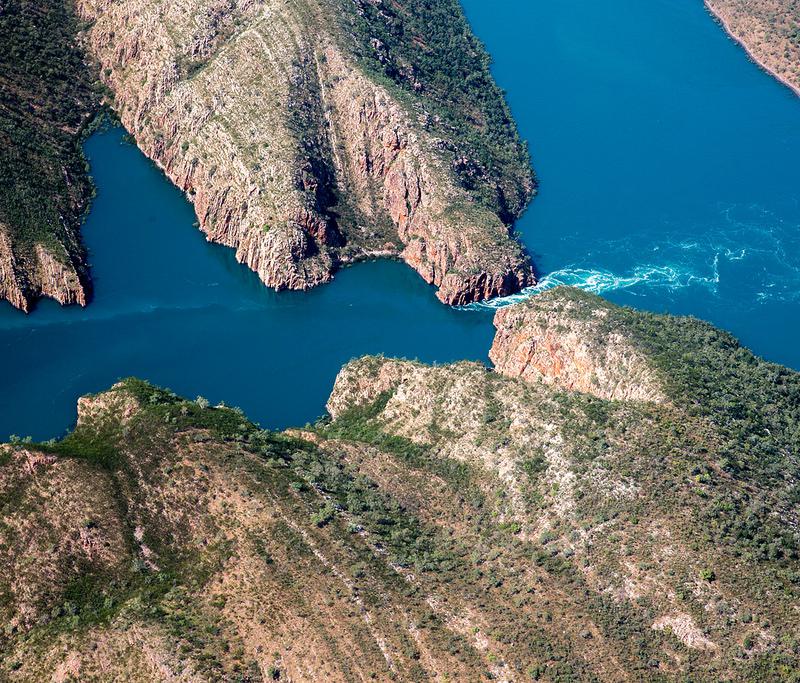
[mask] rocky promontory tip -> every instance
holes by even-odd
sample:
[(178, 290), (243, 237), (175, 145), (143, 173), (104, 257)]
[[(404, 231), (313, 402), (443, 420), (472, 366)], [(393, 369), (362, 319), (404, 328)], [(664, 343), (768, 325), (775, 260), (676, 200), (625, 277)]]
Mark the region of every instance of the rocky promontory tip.
[[(315, 0), (279, 5), (266, 1), (171, 0), (167, 2), (79, 0), (66, 4), (48, 0), (40, 7), (28, 0), (16, 0), (0, 17), (0, 41), (5, 53), (28, 55), (6, 64), (10, 79), (0, 84), (23, 102), (19, 110), (0, 107), (4, 185), (0, 195), (0, 220), (6, 241), (0, 273), (0, 296), (27, 311), (38, 296), (51, 296), (62, 303), (85, 303), (89, 276), (79, 236), (79, 223), (91, 191), (78, 134), (102, 99), (113, 109), (138, 146), (193, 203), (198, 223), (208, 240), (235, 248), (237, 261), (254, 270), (268, 288), (304, 290), (330, 281), (339, 268), (363, 259), (386, 256), (403, 259), (434, 287), (443, 303), (460, 304), (512, 293), (534, 281), (528, 256), (510, 232), (536, 188), (529, 160), (502, 94), (490, 76), (487, 55), (472, 35), (457, 0), (441, 0), (432, 19), (425, 4)], [(405, 37), (428, 32), (430, 20), (438, 26), (422, 43)], [(19, 69), (20, 62), (32, 62), (37, 68)]]
[(571, 290), (556, 289), (531, 298), (527, 303), (500, 309), (495, 315), (494, 324), (497, 330), (489, 355), (498, 373), (531, 381), (541, 381), (569, 391), (580, 391), (606, 399), (662, 402), (666, 400), (657, 375), (651, 362), (616, 321), (616, 308), (596, 298)]
[(50, 297), (62, 304), (86, 304), (89, 297), (90, 283), (86, 254), (80, 239), (80, 224), (92, 194), (86, 162), (80, 146), (82, 131), (98, 110), (98, 97), (93, 87), (91, 72), (77, 43), (78, 24), (71, 3), (58, 0), (13, 0), (0, 5), (0, 297), (27, 313), (40, 297)]
[(63, 305), (72, 304), (87, 305), (90, 287), (85, 264), (79, 257), (75, 266), (69, 254), (60, 244), (61, 257), (57, 258), (48, 248), (41, 244), (36, 244), (31, 251), (15, 248), (10, 238), (0, 224), (0, 298), (5, 299), (15, 307), (27, 313), (39, 298), (45, 296), (53, 299)]

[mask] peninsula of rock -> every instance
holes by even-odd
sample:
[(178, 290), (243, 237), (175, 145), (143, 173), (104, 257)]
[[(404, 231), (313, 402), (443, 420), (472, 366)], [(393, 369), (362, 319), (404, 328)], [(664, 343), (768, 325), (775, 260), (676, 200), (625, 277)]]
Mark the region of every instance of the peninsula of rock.
[[(113, 111), (140, 147), (193, 202), (199, 226), (209, 240), (235, 248), (237, 259), (255, 271), (267, 286), (277, 289), (305, 289), (329, 281), (341, 266), (367, 257), (401, 258), (435, 287), (442, 302), (457, 305), (514, 292), (535, 282), (530, 258), (512, 233), (512, 225), (536, 190), (529, 158), (502, 94), (490, 76), (488, 55), (469, 29), (458, 1), (318, 0), (129, 0), (74, 0), (74, 12), (60, 0), (45, 0), (41, 8), (29, 0), (12, 0), (22, 17), (48, 11), (58, 32), (43, 46), (24, 45), (23, 55), (53, 48), (85, 56), (81, 75)], [(86, 195), (61, 211), (62, 222), (23, 224), (31, 247), (23, 250), (19, 215), (0, 215), (0, 295), (24, 309), (40, 294), (85, 304), (88, 271), (76, 232)], [(69, 247), (54, 253), (52, 235), (68, 226)], [(53, 116), (75, 161), (73, 130)], [(43, 90), (60, 77), (44, 68), (33, 81)], [(66, 187), (89, 186), (84, 169), (76, 176), (66, 175)], [(12, 94), (24, 78), (13, 72), (0, 86)], [(45, 134), (40, 121), (33, 121), (25, 139), (37, 141)], [(49, 204), (56, 207), (68, 189), (51, 187)]]
[(358, 358), (341, 369), (328, 403), (329, 416), (312, 426), (279, 433), (260, 430), (235, 409), (190, 401), (132, 378), (78, 402), (78, 427), (63, 440), (38, 445), (19, 440), (0, 449), (0, 677), (11, 682), (52, 680), (237, 682), (292, 681), (793, 681), (800, 666), (798, 519), (800, 374), (757, 358), (726, 334), (701, 321), (624, 310), (580, 291), (557, 289), (496, 315), (495, 371), (472, 361), (439, 366), (377, 357)]

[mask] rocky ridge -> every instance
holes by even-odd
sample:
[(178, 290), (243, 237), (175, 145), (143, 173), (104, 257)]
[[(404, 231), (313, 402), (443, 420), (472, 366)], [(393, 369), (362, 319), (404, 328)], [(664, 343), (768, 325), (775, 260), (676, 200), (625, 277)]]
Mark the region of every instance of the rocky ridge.
[[(210, 240), (235, 248), (238, 261), (250, 266), (269, 287), (303, 289), (328, 281), (342, 264), (378, 255), (400, 257), (438, 288), (439, 299), (455, 305), (515, 291), (534, 282), (529, 259), (502, 219), (514, 219), (533, 190), (533, 183), (522, 146), (509, 120), (504, 141), (520, 157), (518, 177), (503, 178), (524, 200), (488, 205), (459, 182), (454, 167), (470, 162), (471, 149), (454, 151), (433, 122), (425, 125), (425, 86), (421, 83), (409, 93), (384, 83), (354, 56), (342, 36), (344, 21), (353, 8), (326, 0), (306, 0), (290, 3), (262, 0), (172, 0), (166, 3), (77, 0), (78, 12), (92, 25), (86, 36), (89, 51), (100, 63), (103, 82), (114, 93), (113, 106), (139, 146), (194, 203), (199, 225)], [(481, 123), (463, 122), (479, 139), (497, 131), (483, 132)], [(464, 33), (466, 24), (459, 10), (449, 20)], [(489, 176), (471, 181), (480, 186), (493, 182)], [(410, 2), (406, 13), (420, 11)]]
[[(795, 681), (800, 655), (796, 601), (799, 582), (797, 497), (800, 374), (760, 360), (705, 322), (622, 310), (582, 292), (558, 289), (496, 317), (498, 371), (471, 362), (439, 366), (374, 357), (354, 360), (341, 370), (328, 403), (330, 417), (310, 428), (280, 434), (260, 431), (237, 410), (183, 399), (133, 379), (79, 402), (78, 427), (60, 443), (5, 445), (0, 456), (0, 577), (0, 608), (7, 626), (0, 636), (0, 673), (9, 681), (79, 680), (515, 680)], [(549, 374), (513, 361), (525, 345), (547, 337), (564, 370)], [(639, 394), (615, 381), (619, 363), (640, 372), (646, 387)], [(582, 335), (596, 334), (595, 349)]]

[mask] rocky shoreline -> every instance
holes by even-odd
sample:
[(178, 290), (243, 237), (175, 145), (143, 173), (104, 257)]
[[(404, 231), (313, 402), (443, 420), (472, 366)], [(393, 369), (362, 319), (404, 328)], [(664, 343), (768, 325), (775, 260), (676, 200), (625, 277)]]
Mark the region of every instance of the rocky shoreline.
[(64, 305), (75, 304), (86, 306), (90, 297), (91, 286), (87, 272), (88, 268), (81, 256), (75, 257), (65, 253), (60, 260), (41, 244), (36, 244), (32, 255), (20, 257), (16, 255), (10, 240), (0, 225), (0, 299), (5, 299), (15, 307), (27, 313), (40, 297), (49, 297)]
[[(142, 2), (115, 5), (79, 0), (78, 11), (92, 26), (86, 38), (91, 53), (100, 63), (103, 82), (114, 94), (114, 108), (141, 148), (193, 202), (200, 226), (209, 240), (235, 248), (237, 260), (254, 270), (266, 285), (275, 289), (306, 289), (330, 280), (340, 264), (380, 250), (395, 253), (438, 289), (441, 301), (454, 304), (510, 293), (535, 281), (529, 259), (497, 214), (477, 201), (457, 183), (440, 148), (448, 142), (435, 139), (412, 119), (426, 114), (413, 112), (358, 65), (326, 19), (331, 9), (325, 2), (303, 2), (305, 13), (281, 10), (286, 31), (277, 31), (265, 3), (250, 3), (233, 9), (204, 0), (189, 3), (181, 14)], [(206, 18), (199, 30), (182, 22), (200, 12)], [(523, 178), (522, 195), (530, 195), (533, 180)], [(196, 65), (190, 73), (179, 66), (189, 60)]]
[[(749, 13), (740, 7), (735, 8), (724, 0), (704, 0), (706, 9), (732, 39), (744, 49), (752, 61), (774, 78), (800, 96), (800, 74), (797, 70), (792, 74), (787, 74), (787, 67), (794, 65), (796, 68), (800, 58), (800, 45), (793, 46), (793, 57), (788, 56), (789, 45), (784, 37), (778, 34), (777, 29), (763, 18), (757, 10), (758, 3), (751, 3), (756, 7)], [(781, 57), (776, 55), (775, 51), (785, 44), (786, 48)], [(795, 26), (800, 18), (795, 17)]]

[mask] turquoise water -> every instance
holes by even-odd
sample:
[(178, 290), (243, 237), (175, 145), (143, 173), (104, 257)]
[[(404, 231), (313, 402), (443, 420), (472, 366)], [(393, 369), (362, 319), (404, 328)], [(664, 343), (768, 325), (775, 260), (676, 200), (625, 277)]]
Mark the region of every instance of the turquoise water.
[(90, 253), (95, 289), (94, 301), (85, 309), (63, 307), (46, 300), (28, 318), (5, 304), (0, 310), (0, 373), (3, 391), (0, 397), (0, 434), (33, 435), (37, 440), (61, 434), (74, 420), (77, 396), (102, 389), (122, 377), (136, 375), (190, 397), (200, 396), (242, 407), (251, 418), (266, 427), (301, 425), (325, 413), (324, 405), (339, 367), (355, 356), (373, 352), (436, 361), (484, 358), (491, 343), (491, 312), (473, 314), (442, 306), (431, 289), (407, 266), (393, 262), (366, 263), (340, 272), (332, 284), (307, 292), (274, 292), (265, 288), (254, 273), (236, 262), (231, 249), (208, 243), (193, 223), (195, 218), (190, 204), (134, 146), (124, 142), (119, 128), (94, 135), (85, 146), (99, 191), (83, 231)]
[[(598, 291), (616, 301), (652, 310), (696, 314), (730, 330), (765, 357), (800, 368), (800, 182), (800, 100), (755, 67), (706, 15), (699, 0), (528, 2), (517, 0), (494, 3), (466, 0), (467, 15), (495, 58), (495, 75), (508, 96), (524, 137), (529, 139), (542, 191), (519, 226), (543, 276), (543, 287), (562, 281)], [(353, 356), (377, 352), (440, 362), (463, 358), (484, 360), (492, 339), (491, 307), (459, 311), (442, 306), (415, 273), (398, 262), (367, 263), (341, 272), (331, 284), (303, 294), (266, 291), (253, 273), (236, 263), (231, 250), (206, 243), (183, 196), (115, 129), (94, 135), (86, 145), (99, 193), (84, 228), (95, 280), (95, 299), (87, 309), (62, 308), (46, 300), (28, 317), (3, 304), (0, 310), (0, 437), (14, 433), (39, 439), (59, 435), (73, 422), (76, 396), (104, 388), (122, 376), (138, 375), (183, 394), (240, 406), (254, 419), (271, 428), (300, 424), (319, 416), (339, 366)]]

